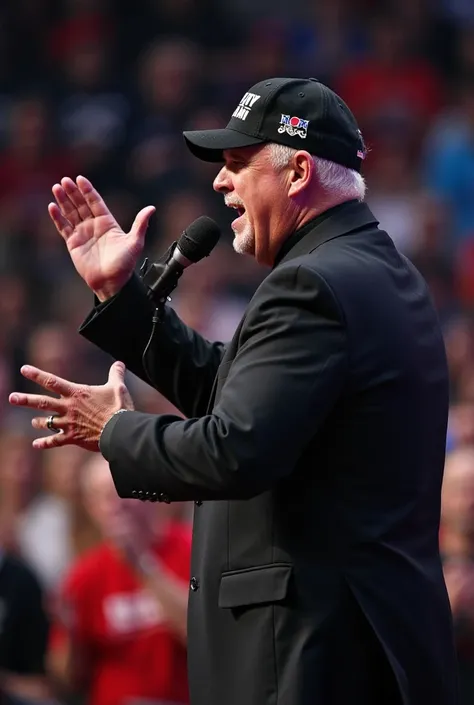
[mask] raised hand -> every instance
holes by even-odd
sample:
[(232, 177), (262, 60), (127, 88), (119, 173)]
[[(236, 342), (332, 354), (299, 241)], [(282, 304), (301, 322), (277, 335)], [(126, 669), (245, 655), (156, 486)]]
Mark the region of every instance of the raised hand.
[(25, 407), (51, 413), (54, 418), (54, 426), (48, 426), (48, 416), (40, 416), (32, 419), (32, 425), (35, 429), (57, 431), (51, 435), (35, 439), (32, 445), (38, 449), (47, 449), (72, 444), (93, 452), (98, 452), (100, 435), (104, 425), (116, 411), (123, 409), (129, 411), (134, 409), (133, 402), (124, 381), (125, 367), (122, 362), (115, 362), (111, 366), (107, 383), (99, 386), (82, 385), (74, 383), (34, 367), (26, 365), (21, 368), (21, 372), (24, 377), (56, 395), (15, 393), (10, 394), (9, 401), (12, 405)]
[(103, 199), (90, 182), (84, 176), (78, 176), (75, 183), (70, 177), (63, 178), (60, 184), (55, 184), (52, 189), (56, 202), (49, 204), (48, 211), (58, 231), (65, 241), (72, 260), (78, 272), (93, 292), (103, 301), (117, 293), (131, 277), (143, 248), (145, 236), (149, 220), (156, 209), (152, 206), (145, 207), (138, 213), (128, 235), (123, 231), (108, 208)]

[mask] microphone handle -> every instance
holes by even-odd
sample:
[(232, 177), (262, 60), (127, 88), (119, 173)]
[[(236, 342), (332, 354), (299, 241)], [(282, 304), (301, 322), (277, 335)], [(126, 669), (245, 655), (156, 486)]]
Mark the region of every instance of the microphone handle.
[(155, 305), (162, 305), (166, 301), (170, 294), (176, 287), (184, 269), (177, 261), (173, 260), (168, 264), (164, 265), (159, 263), (152, 264), (148, 269), (142, 280), (147, 287), (149, 297), (154, 301)]
[(154, 303), (157, 308), (162, 307), (168, 298), (170, 293), (176, 288), (178, 281), (181, 275), (188, 263), (187, 259), (183, 257), (179, 249), (175, 241), (164, 254), (156, 263), (149, 265), (146, 258), (140, 269), (141, 279), (147, 290), (147, 295)]

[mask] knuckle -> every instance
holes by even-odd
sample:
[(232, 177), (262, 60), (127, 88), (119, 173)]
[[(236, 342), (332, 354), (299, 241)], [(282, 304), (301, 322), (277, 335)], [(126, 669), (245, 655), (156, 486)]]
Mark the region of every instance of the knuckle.
[(45, 388), (50, 389), (54, 389), (56, 386), (56, 382), (55, 378), (51, 376), (47, 376), (45, 379), (44, 384)]
[(79, 400), (87, 398), (90, 396), (90, 391), (89, 387), (85, 385), (80, 385), (82, 386), (78, 386), (72, 391), (71, 396), (72, 399), (79, 399)]
[(51, 447), (55, 447), (62, 444), (62, 439), (63, 435), (62, 433), (58, 433), (51, 436), (48, 440), (48, 442)]
[(47, 409), (48, 407), (48, 399), (44, 397), (41, 397), (38, 402), (38, 408), (43, 409)]
[(118, 385), (117, 390), (121, 397), (127, 394), (128, 392), (128, 390), (125, 384), (126, 383), (120, 382)]

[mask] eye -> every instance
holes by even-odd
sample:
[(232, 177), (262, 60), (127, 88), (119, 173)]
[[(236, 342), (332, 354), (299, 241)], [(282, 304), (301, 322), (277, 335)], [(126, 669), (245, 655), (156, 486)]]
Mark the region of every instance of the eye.
[(229, 156), (227, 163), (227, 168), (233, 171), (237, 171), (245, 167), (247, 163), (245, 160), (240, 157), (231, 157)]

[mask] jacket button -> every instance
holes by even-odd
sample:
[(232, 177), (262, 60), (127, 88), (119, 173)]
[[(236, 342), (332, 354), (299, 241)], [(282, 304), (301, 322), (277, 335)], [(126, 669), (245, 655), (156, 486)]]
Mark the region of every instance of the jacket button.
[(193, 591), (197, 591), (199, 588), (199, 582), (197, 578), (196, 577), (192, 577), (190, 581), (190, 589)]
[(144, 492), (143, 490), (139, 490), (137, 494), (139, 499), (142, 500), (144, 496)]
[(159, 497), (159, 501), (169, 504), (170, 502), (170, 498), (164, 493), (160, 493)]
[(199, 507), (204, 503), (200, 500), (196, 500), (198, 501), (195, 501), (195, 505)]
[(137, 495), (137, 490), (132, 490), (131, 493), (132, 497), (136, 497)]
[(158, 500), (158, 494), (155, 492), (154, 491), (151, 495), (150, 500), (152, 502), (157, 502)]

